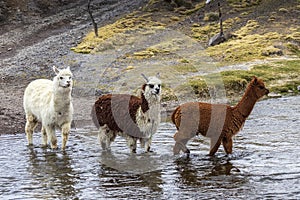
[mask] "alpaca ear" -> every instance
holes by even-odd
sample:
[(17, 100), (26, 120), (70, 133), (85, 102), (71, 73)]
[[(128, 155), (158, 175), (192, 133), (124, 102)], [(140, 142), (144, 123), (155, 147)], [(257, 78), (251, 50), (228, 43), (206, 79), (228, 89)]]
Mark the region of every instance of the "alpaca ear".
[(53, 66), (53, 70), (56, 74), (56, 76), (59, 72), (59, 69), (57, 67)]
[(147, 82), (149, 82), (149, 80), (143, 73), (141, 74), (142, 76), (146, 81)]
[(257, 84), (258, 80), (256, 76), (253, 76), (253, 83), (256, 84)]
[(145, 89), (147, 84), (143, 84), (142, 88), (143, 89), (139, 92), (144, 93)]

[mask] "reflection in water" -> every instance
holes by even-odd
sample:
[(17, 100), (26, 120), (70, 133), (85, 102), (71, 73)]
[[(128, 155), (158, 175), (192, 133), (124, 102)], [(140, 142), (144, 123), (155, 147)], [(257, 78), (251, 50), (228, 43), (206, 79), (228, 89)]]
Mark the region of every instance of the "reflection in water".
[(187, 158), (182, 158), (175, 161), (176, 167), (177, 165), (176, 169), (180, 175), (179, 180), (179, 182), (184, 184), (196, 186), (200, 186), (201, 184), (202, 183), (198, 181), (198, 170), (196, 170), (194, 166), (191, 163), (191, 158), (189, 157), (185, 157)]
[(161, 164), (159, 159), (157, 158), (160, 158), (151, 153), (137, 154), (131, 154), (120, 152), (118, 154), (114, 154), (110, 151), (102, 151), (101, 156), (101, 161), (102, 165), (115, 169), (119, 171), (128, 172), (136, 174), (144, 173), (154, 171), (161, 168)]
[[(228, 176), (232, 175), (231, 178), (233, 179), (236, 177), (234, 177), (236, 173), (240, 172), (241, 171), (230, 162), (230, 161), (222, 159), (216, 157), (212, 157), (199, 159), (197, 160), (197, 164), (194, 163), (196, 158), (182, 157), (175, 161), (176, 167), (177, 170), (180, 175), (178, 182), (194, 186), (200, 186), (207, 185), (214, 177), (212, 176), (221, 176), (223, 175)], [(235, 180), (238, 182), (241, 180), (237, 179)], [(230, 173), (233, 171), (235, 173)], [(214, 183), (212, 182), (212, 184), (216, 184)]]
[[(140, 154), (122, 154), (117, 156), (110, 151), (102, 151), (101, 156), (101, 161), (102, 171), (101, 169), (100, 179), (104, 177), (109, 178), (110, 183), (105, 187), (129, 187), (128, 182), (130, 182), (130, 187), (134, 187), (138, 188), (145, 187), (149, 188), (153, 192), (161, 192), (162, 190), (161, 186), (163, 182), (162, 180), (160, 167), (161, 165), (160, 160), (155, 159), (150, 153)], [(127, 176), (119, 176), (125, 172), (133, 180), (129, 181)], [(121, 180), (125, 177), (125, 181)]]
[(212, 168), (211, 175), (215, 176), (222, 175), (230, 175), (232, 170), (235, 170), (235, 172), (240, 172), (240, 171), (237, 167), (233, 166), (233, 164), (231, 162), (227, 161), (224, 163), (216, 163), (216, 165)]
[(71, 166), (71, 159), (66, 152), (57, 152), (44, 148), (40, 148), (28, 147), (29, 153), (29, 165), (27, 169), (32, 177), (32, 185), (42, 191), (37, 191), (34, 196), (38, 198), (56, 197), (66, 199), (64, 198), (76, 197), (76, 193), (75, 186), (77, 177), (73, 170)]
[[(112, 152), (102, 151), (97, 141), (97, 134), (90, 127), (74, 130), (70, 136), (66, 151), (53, 151), (49, 148), (31, 147), (26, 146), (27, 142), (25, 134), (11, 135), (0, 135), (0, 199), (120, 199), (300, 199), (299, 184), (300, 164), (299, 160), (300, 144), (299, 124), (300, 114), (300, 96), (286, 98), (274, 99), (258, 102), (243, 129), (236, 137), (234, 143), (234, 154), (227, 157), (221, 147), (214, 157), (206, 156), (209, 148), (209, 142), (203, 137), (195, 138), (188, 143), (189, 147), (192, 151), (189, 160), (184, 155), (174, 156), (172, 150), (174, 143), (173, 136), (176, 128), (170, 123), (162, 123), (152, 142), (154, 153), (146, 154), (140, 151), (135, 155), (129, 154), (125, 139), (117, 138), (112, 147)], [(39, 140), (41, 135), (35, 134), (34, 139)]]

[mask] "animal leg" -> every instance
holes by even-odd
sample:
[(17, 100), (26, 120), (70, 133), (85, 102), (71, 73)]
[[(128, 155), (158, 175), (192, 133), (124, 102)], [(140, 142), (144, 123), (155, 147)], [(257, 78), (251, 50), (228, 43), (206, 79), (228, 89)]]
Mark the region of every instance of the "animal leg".
[(66, 123), (64, 125), (63, 124), (61, 129), (62, 135), (62, 150), (65, 150), (69, 135), (71, 127), (71, 123)]
[(173, 148), (173, 151), (174, 155), (179, 154), (181, 150), (188, 155), (190, 154), (190, 150), (186, 147), (187, 142), (193, 137), (189, 137), (192, 135), (190, 134), (191, 135), (182, 134), (182, 132), (178, 131), (177, 131), (174, 136), (174, 139), (176, 142)]
[(57, 139), (55, 133), (55, 127), (53, 126), (48, 125), (47, 127), (46, 125), (46, 130), (48, 138), (49, 137), (52, 150), (53, 149), (57, 149)]
[(46, 147), (47, 145), (47, 134), (46, 130), (44, 126), (43, 125), (41, 130), (42, 136), (42, 146)]
[[(211, 137), (211, 148), (209, 154), (211, 156), (212, 156), (216, 153), (218, 149), (221, 144), (222, 138), (220, 137), (218, 138), (214, 138), (216, 139), (215, 141), (213, 137), (212, 139)], [(214, 144), (216, 145), (213, 145)]]
[(116, 134), (109, 130), (110, 129), (100, 127), (98, 133), (98, 139), (101, 146), (103, 150), (108, 150), (110, 149), (110, 145), (112, 141), (113, 142), (116, 136)]
[(128, 136), (126, 137), (127, 143), (132, 153), (136, 153), (137, 143), (137, 139), (130, 136)]
[(233, 141), (232, 137), (223, 137), (222, 142), (224, 149), (226, 153), (226, 154), (230, 154), (232, 153)]
[(140, 139), (141, 147), (145, 149), (146, 152), (152, 152), (150, 151), (152, 140), (153, 139), (149, 138), (145, 139), (147, 138), (142, 138)]
[(34, 144), (33, 143), (33, 139), (32, 138), (34, 130), (37, 125), (37, 121), (35, 117), (34, 116), (30, 114), (31, 115), (26, 115), (26, 121), (25, 130), (29, 146), (30, 145)]

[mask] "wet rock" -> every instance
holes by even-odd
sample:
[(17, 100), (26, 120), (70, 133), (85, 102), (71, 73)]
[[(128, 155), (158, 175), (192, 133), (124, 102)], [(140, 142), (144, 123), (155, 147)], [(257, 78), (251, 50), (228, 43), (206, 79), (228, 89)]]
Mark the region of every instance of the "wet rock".
[(217, 45), (226, 41), (225, 35), (221, 33), (219, 33), (215, 35), (211, 38), (210, 39), (208, 43), (209, 46), (213, 46)]

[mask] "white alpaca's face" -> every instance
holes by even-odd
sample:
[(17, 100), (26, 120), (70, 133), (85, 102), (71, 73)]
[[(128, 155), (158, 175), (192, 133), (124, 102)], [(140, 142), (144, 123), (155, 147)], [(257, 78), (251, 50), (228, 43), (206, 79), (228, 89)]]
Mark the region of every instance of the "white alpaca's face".
[(70, 75), (60, 75), (62, 76), (58, 76), (59, 83), (59, 87), (60, 86), (64, 88), (68, 88), (72, 86), (72, 76)]
[(146, 84), (145, 90), (145, 94), (157, 96), (160, 96), (161, 92), (161, 80), (156, 77), (150, 77), (149, 76), (148, 81)]
[(72, 78), (72, 74), (69, 68), (68, 66), (68, 68), (60, 70), (59, 71), (56, 67), (54, 70), (57, 75), (56, 78), (59, 86), (64, 88), (68, 88), (72, 87), (72, 82), (73, 84)]

